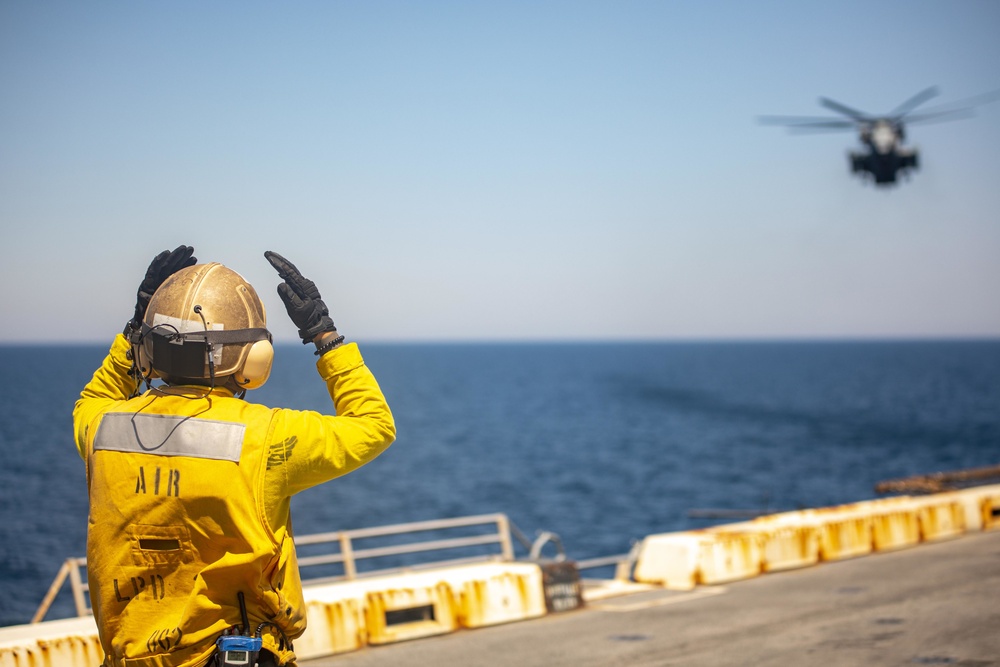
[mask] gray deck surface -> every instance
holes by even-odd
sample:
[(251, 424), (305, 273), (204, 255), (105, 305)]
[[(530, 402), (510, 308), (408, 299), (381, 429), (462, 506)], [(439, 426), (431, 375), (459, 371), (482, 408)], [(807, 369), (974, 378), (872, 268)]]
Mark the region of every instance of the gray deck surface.
[(757, 577), (721, 586), (701, 587), (690, 593), (650, 591), (595, 602), (584, 609), (506, 625), (464, 630), (441, 636), (376, 647), (298, 663), (301, 667), (520, 666), (622, 666), (701, 665), (808, 666), (955, 665), (965, 667), (1000, 666), (1000, 532), (968, 534), (958, 539)]

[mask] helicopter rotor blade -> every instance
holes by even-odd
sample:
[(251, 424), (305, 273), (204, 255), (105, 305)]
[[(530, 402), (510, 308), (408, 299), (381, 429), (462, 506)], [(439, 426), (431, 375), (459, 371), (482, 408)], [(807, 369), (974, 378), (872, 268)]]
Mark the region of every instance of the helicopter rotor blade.
[(813, 128), (836, 129), (849, 129), (855, 127), (856, 123), (852, 121), (826, 117), (792, 116), (759, 116), (758, 120), (761, 124), (770, 125), (780, 125), (792, 128)]
[(804, 134), (826, 134), (853, 131), (856, 127), (854, 123), (838, 124), (831, 123), (829, 124), (797, 125), (787, 126), (789, 133), (797, 135)]
[(939, 91), (937, 87), (933, 86), (922, 91), (901, 104), (887, 115), (895, 119), (900, 119), (912, 111), (917, 107), (935, 96), (939, 95)]
[(922, 124), (938, 122), (944, 122), (971, 118), (976, 116), (972, 108), (968, 107), (951, 110), (946, 110), (935, 112), (927, 112), (919, 114), (915, 114), (906, 118), (906, 124)]
[(869, 122), (873, 120), (871, 116), (862, 112), (825, 97), (821, 97), (819, 101), (821, 105), (832, 110), (849, 117), (858, 122)]
[(939, 105), (925, 109), (920, 113), (906, 118), (907, 122), (912, 122), (919, 119), (968, 111), (975, 107), (980, 106), (994, 102), (1000, 101), (1000, 90), (995, 90), (983, 94), (946, 104)]

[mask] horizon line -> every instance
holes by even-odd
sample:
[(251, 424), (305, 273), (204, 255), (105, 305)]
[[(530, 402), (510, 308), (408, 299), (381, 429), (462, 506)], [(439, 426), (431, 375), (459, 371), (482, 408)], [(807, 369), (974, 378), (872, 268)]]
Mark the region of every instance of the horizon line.
[[(719, 344), (752, 343), (770, 344), (779, 343), (910, 343), (933, 342), (1000, 342), (1000, 333), (994, 334), (889, 334), (801, 335), (690, 336), (576, 337), (514, 337), (508, 338), (450, 337), (412, 339), (387, 337), (351, 339), (347, 341), (367, 345), (609, 345), (636, 344)], [(0, 340), (0, 347), (86, 347), (109, 344), (107, 340), (95, 339), (71, 341), (33, 341), (16, 339), (7, 341)], [(274, 339), (274, 346), (302, 346), (301, 341), (296, 338)]]

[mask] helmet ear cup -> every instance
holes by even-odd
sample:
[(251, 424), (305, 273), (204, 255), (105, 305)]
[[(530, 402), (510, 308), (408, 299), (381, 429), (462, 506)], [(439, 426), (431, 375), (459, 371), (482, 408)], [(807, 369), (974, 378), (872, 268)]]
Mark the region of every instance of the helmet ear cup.
[(144, 378), (151, 380), (160, 377), (153, 368), (150, 362), (150, 357), (146, 351), (146, 346), (145, 342), (141, 342), (133, 347), (136, 358), (135, 362)]
[(267, 380), (271, 370), (273, 359), (273, 347), (269, 340), (261, 340), (256, 342), (251, 346), (246, 359), (241, 368), (234, 374), (234, 378), (241, 388), (250, 390), (261, 387)]

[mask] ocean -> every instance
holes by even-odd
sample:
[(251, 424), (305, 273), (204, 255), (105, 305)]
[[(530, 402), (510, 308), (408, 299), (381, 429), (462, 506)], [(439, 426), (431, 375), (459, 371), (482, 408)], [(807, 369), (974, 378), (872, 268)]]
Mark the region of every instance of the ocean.
[[(570, 558), (582, 559), (626, 553), (644, 535), (709, 525), (690, 511), (704, 508), (778, 511), (873, 499), (878, 481), (919, 474), (1000, 464), (1000, 340), (972, 341), (415, 344), (361, 344), (362, 353), (384, 390), (397, 421), (397, 443), (365, 468), (295, 497), (293, 519), (297, 535), (477, 514), (504, 513), (529, 537), (546, 530), (557, 534)], [(0, 468), (0, 626), (28, 622), (66, 557), (85, 555), (87, 500), (84, 467), (73, 444), (71, 410), (80, 391), (104, 357), (108, 346), (0, 346), (4, 380), (0, 405), (0, 447), (6, 463)], [(272, 377), (248, 399), (274, 406), (329, 411), (329, 401), (308, 347), (278, 345)], [(48, 618), (73, 615), (68, 589), (61, 594)]]

